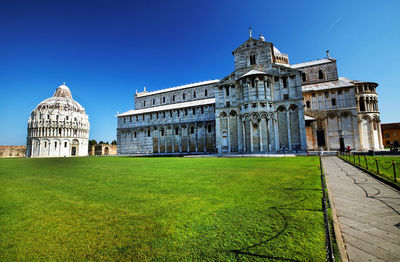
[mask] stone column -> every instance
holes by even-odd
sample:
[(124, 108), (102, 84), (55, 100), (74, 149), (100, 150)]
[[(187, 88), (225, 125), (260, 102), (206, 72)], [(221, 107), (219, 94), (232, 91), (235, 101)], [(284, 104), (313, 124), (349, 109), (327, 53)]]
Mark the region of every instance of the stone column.
[[(272, 119), (267, 119), (267, 124), (268, 140), (268, 152), (269, 152), (274, 148), (275, 144), (274, 142), (273, 144), (274, 139), (272, 126), (273, 126)], [(270, 146), (271, 144), (271, 148)]]
[[(307, 151), (307, 140), (305, 123), (304, 116), (304, 107), (298, 107), (298, 111), (299, 125), (300, 138), (301, 148), (302, 151)], [(315, 132), (317, 131), (315, 130), (314, 130)], [(316, 136), (317, 135), (313, 136), (316, 137)]]
[(172, 151), (170, 152), (174, 153), (174, 143), (175, 131), (175, 127), (174, 126), (170, 127), (172, 128), (172, 133), (171, 131), (172, 137), (171, 136), (172, 139)]
[(371, 142), (370, 149), (375, 149), (375, 143), (374, 130), (373, 121), (369, 121), (370, 129)]
[(227, 136), (228, 140), (228, 150), (229, 154), (231, 151), (231, 147), (230, 132), (230, 113), (228, 113), (227, 118), (228, 118), (227, 121), (227, 126), (228, 138)]
[(164, 152), (167, 153), (168, 153), (167, 148), (167, 142), (168, 130), (167, 126), (165, 126), (164, 137)]
[(220, 117), (218, 117), (220, 116), (216, 117), (215, 122), (215, 134), (216, 134), (215, 136), (217, 149), (218, 153), (221, 153), (221, 139), (220, 135), (221, 137), (220, 124)]
[(182, 145), (183, 133), (183, 129), (181, 125), (179, 127), (180, 133), (179, 148), (179, 152), (182, 153)]
[(237, 133), (238, 137), (238, 152), (241, 152), (242, 150), (242, 145), (241, 130), (242, 130), (240, 126), (241, 120), (239, 116), (235, 117), (237, 118), (237, 125), (238, 135)]
[(287, 122), (287, 127), (288, 143), (288, 147), (289, 151), (292, 151), (291, 140), (291, 130), (290, 121), (291, 123), (290, 118), (290, 114), (289, 110), (290, 110), (289, 108), (286, 112)]
[(359, 133), (360, 141), (360, 149), (358, 150), (362, 151), (364, 149), (363, 145), (364, 147), (363, 142), (363, 135), (362, 131), (361, 120), (358, 120)]
[(195, 151), (197, 154), (198, 150), (198, 125), (196, 122), (195, 127)]
[(325, 140), (328, 152), (330, 149), (330, 142), (329, 138), (328, 123), (328, 116), (326, 116), (324, 120), (325, 126)]
[(157, 128), (158, 133), (157, 131), (158, 135), (157, 145), (158, 149), (158, 153), (162, 153), (160, 151), (160, 127)]
[(206, 152), (207, 152), (207, 146), (206, 148), (207, 138), (207, 124), (206, 122), (202, 123), (204, 124), (204, 140), (203, 151)]
[(242, 120), (242, 124), (243, 136), (242, 135), (243, 141), (243, 148), (242, 152), (245, 152), (247, 150), (246, 145), (246, 140), (245, 125), (245, 120), (246, 119)]
[(249, 128), (250, 134), (251, 151), (252, 153), (254, 152), (253, 145), (253, 135), (252, 128), (253, 130), (252, 121), (251, 119), (249, 122), (249, 124), (250, 130)]
[(279, 140), (279, 136), (278, 123), (277, 119), (273, 118), (274, 127), (275, 135), (274, 133), (275, 139), (275, 147), (276, 151), (279, 151), (280, 144)]
[(189, 129), (189, 125), (186, 126), (187, 138), (187, 152), (190, 152), (190, 146), (189, 141), (190, 143), (189, 134), (190, 136), (189, 132), (190, 134)]
[(259, 139), (260, 143), (259, 144), (260, 152), (261, 152), (265, 151), (263, 149), (263, 143), (262, 139), (263, 141), (262, 130), (262, 116), (259, 122)]

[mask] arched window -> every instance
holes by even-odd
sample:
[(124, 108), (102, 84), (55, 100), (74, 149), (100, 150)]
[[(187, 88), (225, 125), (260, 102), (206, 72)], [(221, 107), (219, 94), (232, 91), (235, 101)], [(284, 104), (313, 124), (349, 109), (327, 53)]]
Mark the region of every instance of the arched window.
[(209, 133), (210, 133), (212, 129), (210, 124), (209, 126), (208, 124), (207, 128)]
[(205, 97), (209, 96), (208, 95), (208, 91), (209, 90), (205, 89)]
[(66, 149), (67, 145), (67, 142), (64, 142), (64, 146)]
[(255, 55), (250, 55), (250, 65), (252, 65), (256, 64), (256, 59)]
[(332, 106), (336, 106), (336, 99), (334, 98), (332, 98)]
[(307, 81), (307, 78), (306, 73), (303, 72), (302, 75), (302, 81), (305, 82)]
[(147, 133), (148, 137), (150, 137), (150, 128), (148, 131), (148, 135)]
[(136, 130), (134, 133), (134, 136), (136, 139), (137, 135)]
[(193, 98), (196, 98), (196, 91), (194, 91), (193, 94)]
[(191, 126), (191, 134), (194, 134), (194, 128), (195, 127)]
[(324, 74), (322, 70), (318, 70), (320, 71), (318, 72), (319, 78), (320, 80), (324, 79)]
[(196, 113), (196, 112), (195, 108), (192, 108), (192, 114), (195, 115)]
[(204, 110), (202, 106), (201, 109), (201, 114), (204, 114)]
[(175, 95), (172, 96), (172, 101), (175, 102)]
[(361, 99), (359, 101), (359, 107), (361, 112), (365, 111), (365, 106), (364, 101), (365, 100)]
[(175, 131), (175, 135), (178, 135), (179, 130), (178, 129), (176, 126)]
[(57, 148), (57, 142), (55, 142), (55, 148)]
[(185, 93), (182, 94), (182, 99), (185, 100)]
[(306, 101), (306, 107), (309, 108), (310, 108), (310, 101)]
[(153, 105), (155, 105), (155, 99), (153, 97), (153, 101), (152, 99), (153, 102)]
[(188, 113), (186, 108), (185, 111), (185, 116), (187, 116), (187, 112)]
[(146, 105), (146, 101), (144, 101), (143, 104), (144, 108)]
[(165, 103), (165, 97), (162, 98), (163, 103)]
[(164, 136), (164, 129), (161, 129), (161, 136)]

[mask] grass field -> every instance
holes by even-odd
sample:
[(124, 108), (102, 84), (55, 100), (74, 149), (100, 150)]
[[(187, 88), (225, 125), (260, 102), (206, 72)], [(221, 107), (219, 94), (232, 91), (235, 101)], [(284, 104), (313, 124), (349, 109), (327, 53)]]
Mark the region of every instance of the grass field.
[(325, 245), (323, 215), (321, 208), (321, 184), (318, 167), (319, 161), (317, 157), (275, 158), (146, 158), (97, 157), (89, 158), (33, 159), (0, 159), (0, 261), (58, 260), (64, 261), (99, 260), (103, 261), (194, 260), (223, 261), (230, 260), (256, 260), (325, 261)]
[[(368, 162), (368, 170), (378, 175), (377, 168), (375, 160), (378, 160), (379, 176), (396, 183), (400, 185), (400, 157), (392, 156), (367, 156), (359, 155), (361, 156), (355, 155), (356, 156), (350, 155), (352, 156), (345, 158), (351, 161), (367, 170), (367, 166), (366, 159)], [(393, 160), (396, 164), (395, 163), (396, 171), (396, 182), (394, 179), (394, 172), (392, 162)]]

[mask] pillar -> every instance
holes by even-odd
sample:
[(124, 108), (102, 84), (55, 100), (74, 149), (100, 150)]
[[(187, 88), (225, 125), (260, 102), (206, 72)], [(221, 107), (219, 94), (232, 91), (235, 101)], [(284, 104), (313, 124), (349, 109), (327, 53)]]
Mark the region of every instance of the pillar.
[(252, 154), (254, 152), (253, 145), (253, 136), (252, 127), (253, 129), (252, 124), (252, 120), (250, 120), (249, 123), (250, 127), (249, 132), (250, 130), (250, 140), (251, 150)]
[(279, 138), (278, 123), (277, 119), (273, 118), (274, 129), (275, 141), (275, 150), (278, 151), (279, 151), (280, 141), (279, 143)]
[(289, 110), (290, 110), (289, 108), (286, 112), (287, 122), (288, 141), (288, 145), (289, 151), (292, 151), (291, 140), (291, 133), (290, 118), (290, 114)]

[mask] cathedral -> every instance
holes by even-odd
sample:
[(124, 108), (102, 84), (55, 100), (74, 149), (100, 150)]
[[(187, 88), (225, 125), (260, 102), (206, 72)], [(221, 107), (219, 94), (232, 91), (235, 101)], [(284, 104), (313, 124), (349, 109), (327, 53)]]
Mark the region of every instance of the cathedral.
[(336, 60), (330, 57), (328, 51), (325, 59), (290, 65), (288, 55), (281, 52), (261, 35), (254, 39), (250, 30), (249, 39), (232, 52), (234, 59), (234, 71), (224, 78), (179, 86), (150, 92), (145, 91), (135, 94), (135, 109), (118, 115), (117, 140), (119, 154), (152, 154), (165, 153), (176, 154), (199, 153), (270, 153), (286, 151), (293, 152), (304, 152), (308, 150), (342, 150), (346, 147), (361, 151), (383, 149), (376, 89), (377, 84), (372, 82), (357, 81), (338, 76)]
[(88, 150), (89, 126), (88, 116), (82, 106), (72, 98), (72, 94), (67, 86), (64, 84), (57, 88), (53, 96), (42, 101), (32, 112), (28, 121), (28, 132), (26, 154), (27, 157), (58, 157), (81, 156), (88, 156)]

